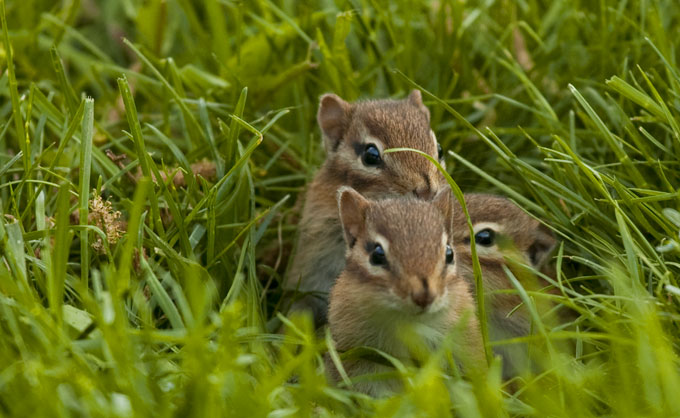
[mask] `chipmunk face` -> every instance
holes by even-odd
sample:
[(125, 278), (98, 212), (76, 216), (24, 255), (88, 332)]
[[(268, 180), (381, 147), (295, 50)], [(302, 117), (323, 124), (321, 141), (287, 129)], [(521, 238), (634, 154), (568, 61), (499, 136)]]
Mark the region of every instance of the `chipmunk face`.
[(423, 157), (412, 152), (384, 153), (387, 148), (406, 147), (421, 150), (443, 162), (443, 151), (429, 125), (430, 113), (424, 105), (419, 91), (414, 90), (406, 100), (381, 100), (361, 102), (349, 104), (333, 93), (322, 96), (318, 113), (318, 121), (323, 133), (329, 172), (343, 184), (352, 187), (366, 196), (379, 197), (412, 194), (420, 198), (431, 199), (446, 182), (433, 164)]
[(465, 217), (461, 209), (456, 212), (454, 218), (454, 235), (453, 240), (459, 263), (459, 269), (466, 270), (471, 275), (471, 269), (470, 240), (474, 239), (479, 260), (486, 273), (497, 273), (505, 277), (501, 267), (505, 261), (504, 256), (510, 255), (508, 251), (515, 251), (524, 258), (523, 262), (539, 270), (545, 265), (548, 257), (557, 242), (547, 228), (528, 215), (508, 199), (497, 196), (481, 194), (465, 194), (467, 208), (473, 224), (474, 235), (471, 239)]
[(449, 286), (454, 279), (454, 257), (450, 232), (448, 227), (451, 207), (449, 193), (440, 193), (430, 202), (412, 198), (390, 199), (375, 201), (368, 201), (353, 189), (344, 187), (339, 192), (339, 208), (347, 245), (347, 262), (344, 274), (351, 279), (361, 282), (367, 291), (376, 293), (375, 301), (377, 309), (392, 310), (415, 315), (438, 312), (446, 307), (450, 300), (448, 293)]

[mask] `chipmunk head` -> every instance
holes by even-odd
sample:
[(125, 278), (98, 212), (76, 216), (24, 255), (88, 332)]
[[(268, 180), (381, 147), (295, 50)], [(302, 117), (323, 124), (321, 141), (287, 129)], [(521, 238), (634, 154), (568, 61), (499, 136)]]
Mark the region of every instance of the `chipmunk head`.
[(317, 118), (323, 134), (329, 173), (342, 184), (350, 186), (367, 196), (383, 196), (412, 194), (420, 198), (431, 199), (446, 182), (434, 165), (421, 155), (411, 152), (383, 153), (387, 148), (407, 147), (420, 150), (438, 159), (443, 163), (443, 152), (430, 126), (430, 116), (418, 90), (414, 90), (405, 100), (378, 100), (348, 103), (332, 93), (321, 96)]
[[(509, 255), (508, 250), (512, 250), (524, 257), (522, 261), (539, 271), (545, 267), (552, 251), (556, 245), (556, 241), (549, 229), (530, 216), (508, 199), (498, 196), (483, 194), (466, 194), (465, 198), (466, 204), (473, 225), (474, 235), (471, 239), (465, 217), (462, 210), (456, 210), (454, 217), (454, 241), (459, 269), (466, 270), (471, 275), (470, 240), (474, 239), (479, 260), (485, 270), (485, 274), (496, 272), (505, 276), (501, 269), (504, 262), (504, 256)], [(453, 207), (459, 208), (457, 201)]]
[(351, 188), (343, 187), (338, 192), (339, 210), (347, 246), (347, 261), (344, 273), (347, 278), (363, 285), (367, 292), (377, 292), (376, 305), (384, 309), (416, 314), (437, 312), (447, 306), (450, 299), (447, 295), (449, 285), (452, 281), (454, 256), (450, 231), (452, 207), (448, 190), (441, 191), (431, 202), (409, 197), (370, 201)]

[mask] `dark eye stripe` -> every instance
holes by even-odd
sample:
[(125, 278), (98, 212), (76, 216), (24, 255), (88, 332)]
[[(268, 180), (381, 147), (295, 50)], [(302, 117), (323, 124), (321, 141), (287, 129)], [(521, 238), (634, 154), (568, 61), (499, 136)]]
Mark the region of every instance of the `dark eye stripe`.
[(357, 156), (361, 156), (365, 148), (365, 144), (362, 143), (357, 141), (352, 144), (352, 146)]

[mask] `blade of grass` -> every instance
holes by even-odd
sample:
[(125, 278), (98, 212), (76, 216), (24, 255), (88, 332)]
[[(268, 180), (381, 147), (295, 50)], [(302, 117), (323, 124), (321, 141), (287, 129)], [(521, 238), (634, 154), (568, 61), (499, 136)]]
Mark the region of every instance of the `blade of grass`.
[[(85, 100), (84, 111), (84, 116), (82, 122), (82, 134), (80, 155), (79, 176), (80, 191), (79, 196), (79, 219), (80, 225), (87, 225), (89, 213), (89, 199), (90, 181), (92, 162), (92, 145), (94, 132), (94, 99), (89, 98)], [(89, 241), (88, 233), (86, 230), (81, 232), (80, 237), (81, 252), (80, 256), (81, 272), (81, 279), (86, 286), (88, 285), (90, 264)]]
[(146, 272), (145, 278), (151, 289), (151, 292), (158, 301), (159, 305), (167, 317), (173, 329), (184, 329), (185, 327), (181, 317), (177, 308), (163, 286), (158, 279), (145, 258), (140, 256), (140, 262), (142, 270)]
[(13, 50), (9, 36), (9, 31), (6, 20), (5, 1), (0, 0), (0, 20), (3, 30), (4, 49), (6, 56), (6, 61), (9, 84), (9, 91), (12, 107), (12, 113), (15, 126), (16, 135), (18, 143), (23, 155), (24, 169), (27, 173), (30, 168), (30, 152), (28, 148), (27, 134), (24, 128), (24, 124), (23, 117), (21, 113), (20, 102), (17, 82), (14, 65)]
[(70, 115), (73, 115), (78, 107), (78, 102), (79, 102), (73, 89), (67, 78), (62, 61), (55, 46), (53, 46), (50, 51), (52, 62), (60, 86)]
[(54, 243), (52, 247), (52, 263), (51, 274), (48, 275), (48, 299), (51, 313), (59, 327), (63, 326), (62, 316), (63, 314), (62, 307), (64, 295), (64, 288), (67, 275), (67, 263), (73, 236), (70, 226), (69, 217), (70, 213), (69, 194), (69, 184), (62, 184), (59, 189), (57, 200), (55, 227), (56, 231), (55, 236)]
[[(141, 130), (136, 107), (127, 79), (124, 76), (118, 79), (118, 85), (125, 106), (127, 119), (131, 130), (133, 139), (143, 175), (150, 178), (152, 174), (146, 150), (145, 143)], [(155, 193), (151, 193), (150, 198), (152, 222), (156, 231), (163, 237), (165, 233), (160, 216), (158, 201), (157, 197)]]
[(194, 115), (189, 110), (184, 101), (170, 84), (167, 80), (145, 55), (141, 53), (137, 47), (127, 39), (124, 38), (123, 41), (139, 58), (152, 72), (156, 77), (166, 88), (171, 94), (182, 111), (183, 115), (190, 123), (189, 133), (193, 135), (194, 129), (200, 136), (201, 141), (197, 138), (194, 137), (194, 144), (199, 145), (205, 138), (205, 132), (203, 132), (201, 127)]
[[(225, 155), (225, 162), (226, 166), (231, 166), (233, 161), (236, 159), (236, 150), (237, 148), (236, 143), (241, 127), (237, 119), (232, 117), (232, 120), (229, 126), (229, 130), (227, 140), (223, 147), (223, 151)], [(242, 118), (248, 92), (248, 88), (244, 87), (241, 92), (233, 113), (237, 118)]]
[[(132, 264), (133, 252), (141, 242), (138, 243), (140, 226), (142, 222), (142, 214), (146, 205), (147, 196), (152, 192), (152, 183), (150, 177), (142, 177), (138, 182), (133, 199), (128, 225), (125, 242), (118, 263), (116, 275), (112, 282), (118, 295), (117, 296), (128, 290), (130, 279), (130, 269)], [(140, 250), (137, 257), (143, 257)]]
[[(485, 304), (484, 293), (484, 289), (482, 279), (481, 266), (477, 254), (475, 240), (471, 240), (470, 245), (473, 268), (473, 272), (475, 280), (475, 290), (478, 315), (487, 364), (490, 364), (492, 357), (489, 344), (489, 339), (488, 322)], [(436, 167), (446, 179), (452, 191), (462, 208), (468, 225), (470, 236), (474, 236), (474, 230), (470, 215), (467, 209), (463, 193), (458, 185), (435, 158), (422, 151), (410, 148), (391, 148), (384, 151), (385, 153), (398, 152), (414, 152), (424, 157), (434, 164)]]

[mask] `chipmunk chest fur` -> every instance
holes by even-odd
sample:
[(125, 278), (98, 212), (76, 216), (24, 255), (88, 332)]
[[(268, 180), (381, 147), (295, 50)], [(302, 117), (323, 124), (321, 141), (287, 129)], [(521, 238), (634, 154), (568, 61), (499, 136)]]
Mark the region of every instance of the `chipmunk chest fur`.
[(437, 349), (451, 328), (451, 319), (447, 309), (441, 309), (435, 312), (428, 312), (415, 314), (393, 307), (383, 306), (373, 300), (356, 306), (356, 313), (357, 317), (352, 323), (353, 332), (347, 334), (340, 332), (339, 335), (347, 335), (340, 344), (346, 349), (359, 346), (367, 346), (375, 348), (401, 359), (408, 358), (409, 354), (407, 346), (403, 342), (408, 339), (416, 339), (430, 350)]

